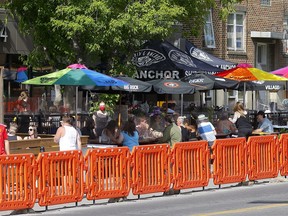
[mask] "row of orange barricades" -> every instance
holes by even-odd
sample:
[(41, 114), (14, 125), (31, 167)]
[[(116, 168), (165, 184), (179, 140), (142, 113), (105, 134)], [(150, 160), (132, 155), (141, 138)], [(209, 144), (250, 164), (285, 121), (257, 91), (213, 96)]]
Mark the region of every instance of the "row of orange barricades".
[[(128, 196), (131, 190), (134, 195), (162, 192), (168, 191), (171, 187), (175, 190), (200, 187), (204, 187), (208, 185), (210, 178), (213, 178), (214, 184), (217, 185), (242, 182), (247, 180), (255, 180), (275, 177), (279, 175), (286, 176), (288, 172), (288, 134), (281, 134), (279, 140), (277, 135), (257, 136), (249, 137), (248, 142), (243, 138), (220, 139), (215, 141), (210, 151), (207, 141), (197, 141), (176, 143), (171, 150), (169, 144), (157, 144), (134, 147), (132, 154), (127, 147), (96, 149), (89, 149), (84, 157), (81, 151), (45, 152), (39, 154), (37, 158), (31, 154), (0, 156), (0, 185), (0, 210), (13, 210), (31, 208), (38, 202), (39, 206), (46, 206), (81, 201), (85, 195), (88, 200), (123, 197)], [(213, 172), (210, 171), (212, 159)]]

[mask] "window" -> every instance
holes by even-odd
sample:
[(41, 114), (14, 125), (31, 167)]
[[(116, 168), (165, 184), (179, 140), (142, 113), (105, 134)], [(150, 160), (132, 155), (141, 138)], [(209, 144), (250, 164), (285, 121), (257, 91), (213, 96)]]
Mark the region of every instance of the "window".
[(271, 6), (271, 1), (269, 0), (261, 0), (260, 3), (262, 5), (267, 6)]
[(237, 91), (235, 90), (227, 90), (228, 92), (228, 97), (231, 98), (236, 98), (237, 94)]
[(212, 16), (212, 12), (211, 9), (206, 18), (204, 29), (205, 45), (206, 47), (211, 48), (215, 48), (215, 40), (213, 27)]
[(227, 46), (228, 50), (240, 51), (244, 51), (244, 24), (245, 14), (243, 13), (234, 13), (236, 14), (231, 14), (228, 16), (227, 27)]

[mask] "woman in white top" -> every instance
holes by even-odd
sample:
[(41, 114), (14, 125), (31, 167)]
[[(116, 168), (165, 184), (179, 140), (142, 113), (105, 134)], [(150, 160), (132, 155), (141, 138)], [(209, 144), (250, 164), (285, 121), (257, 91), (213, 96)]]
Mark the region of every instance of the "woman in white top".
[(60, 151), (75, 150), (81, 150), (81, 141), (80, 136), (76, 129), (72, 126), (72, 119), (68, 116), (64, 116), (62, 119), (62, 126), (58, 128), (56, 133), (54, 137), (54, 141), (55, 143), (59, 143)]

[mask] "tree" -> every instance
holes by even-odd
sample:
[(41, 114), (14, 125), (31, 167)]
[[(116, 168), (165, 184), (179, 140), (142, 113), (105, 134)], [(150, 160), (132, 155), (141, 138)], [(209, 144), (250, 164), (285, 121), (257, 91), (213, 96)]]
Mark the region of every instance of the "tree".
[[(95, 62), (101, 63), (111, 74), (118, 74), (121, 72), (126, 74), (135, 70), (130, 63), (132, 53), (136, 50), (147, 40), (152, 39), (164, 39), (170, 36), (175, 30), (175, 23), (191, 23), (190, 34), (198, 34), (204, 23), (204, 19), (205, 15), (209, 9), (215, 6), (215, 2), (220, 0), (144, 0), (135, 1), (119, 0), (65, 0), (45, 0), (14, 0), (6, 3), (5, 7), (18, 19), (21, 31), (33, 37), (35, 48), (29, 55), (27, 59), (27, 64), (35, 66), (41, 66), (48, 63), (58, 68), (62, 68), (72, 63), (81, 61), (90, 67), (96, 66)], [(230, 7), (242, 0), (221, 0), (222, 12), (223, 17), (234, 8)]]

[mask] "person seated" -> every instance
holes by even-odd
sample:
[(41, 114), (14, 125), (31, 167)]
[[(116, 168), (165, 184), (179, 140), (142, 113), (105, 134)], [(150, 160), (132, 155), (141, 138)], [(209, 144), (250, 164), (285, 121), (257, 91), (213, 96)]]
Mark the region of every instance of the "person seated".
[(151, 125), (150, 123), (149, 133), (151, 137), (155, 138), (159, 138), (163, 136), (163, 132), (165, 127), (164, 126), (164, 125), (161, 114), (154, 114), (152, 115), (151, 115), (150, 119)]
[(9, 141), (16, 140), (22, 140), (22, 137), (21, 136), (17, 136), (16, 134), (18, 129), (18, 125), (14, 122), (12, 122), (11, 121), (10, 126), (8, 130), (8, 132), (7, 136), (8, 134), (8, 139)]
[(71, 120), (71, 125), (76, 129), (80, 136), (82, 136), (82, 134), (81, 130), (77, 125), (77, 121), (75, 117), (76, 116), (70, 116)]
[(149, 124), (147, 122), (146, 116), (138, 116), (140, 117), (136, 117), (136, 130), (138, 131), (140, 139), (144, 139), (145, 137), (149, 137)]
[(57, 108), (54, 104), (53, 106), (50, 106), (49, 109), (50, 116), (48, 118), (47, 122), (44, 123), (44, 128), (45, 126), (47, 128), (47, 132), (51, 134), (55, 134), (57, 130), (60, 125), (60, 121), (61, 117), (59, 112), (58, 114)]
[(254, 133), (258, 133), (263, 132), (267, 133), (271, 133), (275, 132), (273, 130), (273, 126), (271, 121), (266, 117), (265, 118), (265, 114), (264, 111), (259, 111), (256, 116), (258, 124), (258, 128), (252, 132)]
[(166, 126), (163, 133), (163, 137), (162, 137), (157, 141), (160, 143), (166, 143), (170, 144), (170, 147), (173, 147), (174, 144), (178, 142), (181, 142), (182, 137), (180, 128), (176, 125), (174, 119), (172, 115), (166, 115), (164, 119), (165, 119), (165, 122)]
[(178, 127), (180, 128), (181, 132), (181, 137), (182, 135), (181, 141), (184, 142), (189, 141), (189, 131), (184, 124), (184, 120), (187, 118), (184, 116), (178, 116), (176, 122)]
[(120, 144), (121, 142), (119, 138), (120, 136), (120, 131), (118, 127), (117, 122), (116, 120), (110, 120), (107, 125), (103, 130), (101, 136), (101, 142), (105, 143), (114, 144)]
[(195, 119), (191, 119), (191, 122), (189, 123), (188, 119), (185, 119), (184, 122), (185, 127), (188, 129), (189, 133), (189, 141), (193, 141), (198, 139), (197, 136), (197, 129), (198, 131), (197, 125), (197, 121)]
[(236, 133), (237, 129), (234, 123), (231, 122), (228, 118), (228, 114), (227, 112), (223, 112), (220, 117), (216, 124), (216, 130), (217, 134), (227, 134), (227, 137), (231, 135)]
[(175, 109), (176, 103), (167, 103), (169, 104), (164, 103), (163, 102), (162, 107), (163, 112), (168, 114), (173, 115), (175, 113)]
[(96, 135), (95, 126), (95, 122), (92, 118), (88, 117), (87, 118), (85, 122), (85, 126), (81, 128), (81, 132), (83, 136), (84, 135), (89, 136), (89, 143), (95, 143), (96, 141)]
[(24, 140), (31, 139), (39, 139), (42, 137), (38, 136), (38, 135), (36, 126), (29, 126), (28, 131), (28, 136), (24, 137)]
[(208, 121), (208, 116), (207, 118), (204, 114), (200, 114), (198, 117), (198, 122), (199, 120), (198, 127), (198, 133), (202, 140), (207, 140), (208, 142), (209, 147), (211, 147), (216, 139), (216, 136), (215, 136), (217, 133), (215, 129), (215, 128), (212, 123)]
[(131, 115), (129, 118), (128, 116), (128, 121), (124, 123), (123, 130), (122, 128), (121, 134), (119, 138), (120, 145), (127, 146), (129, 149), (131, 153), (132, 151), (134, 146), (139, 146), (139, 135), (137, 129), (136, 131), (136, 126), (133, 115), (132, 117)]

